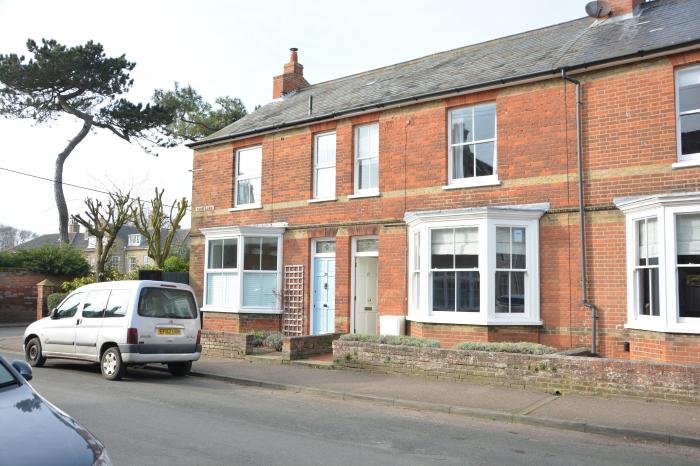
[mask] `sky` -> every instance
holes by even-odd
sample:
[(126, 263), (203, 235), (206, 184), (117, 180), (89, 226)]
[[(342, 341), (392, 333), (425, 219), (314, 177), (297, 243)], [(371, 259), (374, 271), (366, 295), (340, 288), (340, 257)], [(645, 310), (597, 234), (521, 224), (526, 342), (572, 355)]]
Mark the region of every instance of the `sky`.
[[(291, 47), (299, 47), (299, 62), (303, 64), (305, 78), (312, 84), (479, 42), (583, 17), (586, 0), (539, 0), (535, 2), (516, 0), (355, 0), (351, 2), (326, 0), (269, 1), (204, 0), (194, 1), (122, 0), (118, 2), (82, 1), (0, 0), (0, 54), (26, 54), (26, 39), (51, 38), (71, 47), (92, 40), (103, 45), (108, 56), (124, 55), (137, 65), (132, 73), (134, 86), (126, 97), (133, 101), (148, 102), (155, 88), (168, 89), (176, 82), (192, 85), (209, 102), (220, 96), (240, 97), (249, 111), (272, 100), (272, 77), (281, 73)], [(144, 197), (151, 196), (155, 187), (165, 188), (164, 200), (191, 196), (192, 151), (184, 146), (160, 151), (157, 157), (100, 129), (87, 136), (67, 159), (64, 170), (64, 182), (101, 190), (122, 189)], [(27, 120), (11, 120), (0, 116), (0, 167), (52, 179), (55, 157), (81, 128), (79, 121), (69, 116), (41, 126)], [(0, 170), (0, 223), (45, 234), (58, 232), (58, 216), (53, 195), (53, 183)], [(97, 193), (65, 185), (64, 190), (70, 214), (82, 213), (85, 197), (105, 197)], [(189, 227), (189, 215), (182, 224)]]

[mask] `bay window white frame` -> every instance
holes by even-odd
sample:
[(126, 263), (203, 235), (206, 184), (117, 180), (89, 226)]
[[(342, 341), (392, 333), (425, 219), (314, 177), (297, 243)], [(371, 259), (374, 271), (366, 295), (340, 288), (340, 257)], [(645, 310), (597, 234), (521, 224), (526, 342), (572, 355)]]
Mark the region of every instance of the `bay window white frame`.
[[(543, 325), (540, 319), (539, 260), (539, 219), (549, 207), (549, 203), (518, 206), (488, 207), (407, 213), (404, 218), (408, 226), (408, 251), (414, 251), (415, 233), (420, 233), (420, 265), (416, 267), (414, 255), (409, 253), (408, 271), (419, 270), (419, 281), (418, 302), (414, 302), (414, 285), (412, 280), (408, 280), (408, 288), (409, 310), (407, 319), (411, 321), (433, 323), (485, 325)], [(445, 312), (432, 310), (431, 234), (433, 230), (452, 228), (468, 228), (478, 226), (478, 237), (480, 288), (480, 312)], [(496, 238), (496, 230), (499, 226), (524, 228), (526, 232), (525, 313), (495, 313)]]
[[(314, 135), (313, 160), (313, 201), (336, 200), (336, 162), (337, 158), (336, 143), (336, 131), (328, 131), (320, 133)], [(332, 136), (333, 136), (334, 146), (334, 153), (333, 162), (319, 163), (318, 160), (318, 143), (320, 138)], [(333, 195), (322, 197), (318, 195), (319, 180), (318, 171), (333, 168)]]
[[(283, 235), (287, 224), (272, 224), (268, 225), (240, 226), (202, 228), (201, 231), (205, 239), (203, 290), (203, 304), (201, 308), (203, 312), (277, 314), (282, 314), (282, 306), (281, 297), (283, 274)], [(277, 239), (277, 288), (273, 291), (277, 297), (275, 306), (271, 307), (243, 306), (243, 289), (245, 237), (273, 237)], [(207, 282), (209, 251), (209, 241), (217, 239), (237, 239), (237, 266), (235, 279), (237, 288), (236, 303), (229, 305), (207, 305)]]
[[(379, 189), (380, 181), (380, 172), (379, 135), (380, 130), (378, 121), (371, 123), (358, 125), (353, 128), (354, 148), (354, 194), (348, 198), (361, 197), (367, 197), (378, 196), (380, 193)], [(377, 174), (376, 172), (377, 182), (377, 186), (368, 188), (360, 188), (359, 182), (360, 178), (360, 160), (371, 160), (376, 158)], [(361, 158), (359, 151), (359, 137), (360, 129), (367, 127), (372, 128), (376, 133), (376, 153), (365, 154)]]
[[(452, 120), (454, 112), (467, 109), (472, 109), (472, 115), (474, 109), (480, 106), (487, 105), (496, 105), (496, 102), (484, 102), (479, 104), (450, 108), (448, 111), (447, 126), (448, 140), (447, 150), (448, 172), (448, 184), (443, 189), (451, 189), (458, 188), (500, 185), (500, 181), (498, 177), (498, 142), (497, 108), (495, 109), (494, 120), (494, 137), (480, 140), (474, 140), (470, 142), (456, 143), (452, 142)], [(492, 142), (494, 144), (493, 171), (493, 175), (487, 175), (477, 176), (475, 170), (475, 175), (471, 177), (458, 178), (454, 178), (454, 162), (453, 147), (471, 145), (475, 145)], [(476, 162), (476, 150), (474, 156)]]
[[(686, 214), (700, 214), (700, 193), (688, 193), (664, 194), (631, 198), (615, 199), (614, 203), (625, 215), (626, 241), (627, 299), (627, 317), (626, 328), (669, 333), (687, 333), (700, 334), (700, 318), (681, 318), (678, 306), (678, 288), (676, 262), (677, 258), (676, 227), (676, 216)], [(659, 262), (659, 290), (660, 316), (650, 316), (638, 315), (636, 303), (636, 289), (634, 276), (635, 262), (637, 258), (636, 229), (636, 221), (651, 217), (657, 217), (657, 243)]]
[[(239, 210), (259, 208), (262, 206), (261, 198), (262, 196), (262, 170), (263, 160), (262, 145), (243, 148), (236, 150), (235, 160), (234, 187), (234, 206), (233, 210)], [(247, 152), (255, 151), (256, 150), (260, 150), (260, 161), (259, 174), (245, 175), (239, 175), (241, 155)], [(239, 196), (239, 182), (244, 181), (255, 180), (259, 180), (260, 186), (260, 194), (258, 199), (251, 203), (240, 203), (238, 196)]]

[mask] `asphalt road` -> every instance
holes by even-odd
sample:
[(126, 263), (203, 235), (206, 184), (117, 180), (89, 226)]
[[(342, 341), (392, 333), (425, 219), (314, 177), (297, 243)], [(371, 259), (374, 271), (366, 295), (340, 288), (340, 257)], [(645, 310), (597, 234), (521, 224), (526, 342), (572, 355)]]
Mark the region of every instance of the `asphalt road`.
[[(96, 364), (56, 361), (35, 370), (32, 385), (46, 398), (79, 420), (105, 443), (116, 465), (217, 465), (240, 464), (252, 465), (297, 464), (304, 465), (367, 464), (407, 465), (411, 464), (584, 465), (617, 464), (624, 465), (699, 464), (700, 452), (689, 448), (651, 444), (628, 443), (594, 435), (476, 420), (455, 416), (416, 412), (358, 402), (336, 401), (311, 396), (246, 387), (195, 377), (175, 378), (166, 373), (149, 370), (133, 370), (121, 383), (103, 380)], [(5, 353), (10, 360), (21, 356)]]

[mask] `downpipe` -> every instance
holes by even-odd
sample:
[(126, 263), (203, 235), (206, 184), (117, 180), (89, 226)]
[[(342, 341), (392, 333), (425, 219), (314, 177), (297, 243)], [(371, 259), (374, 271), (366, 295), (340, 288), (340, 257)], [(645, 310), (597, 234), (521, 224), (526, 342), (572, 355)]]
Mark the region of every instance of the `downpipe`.
[(578, 186), (578, 193), (580, 224), (580, 240), (581, 274), (582, 300), (583, 306), (591, 310), (591, 353), (594, 357), (597, 353), (597, 307), (592, 303), (588, 301), (587, 290), (586, 246), (585, 245), (585, 211), (584, 198), (583, 175), (582, 152), (582, 134), (581, 111), (582, 107), (581, 92), (581, 82), (567, 75), (566, 71), (563, 67), (561, 70), (561, 76), (564, 80), (575, 84), (577, 143), (577, 164)]

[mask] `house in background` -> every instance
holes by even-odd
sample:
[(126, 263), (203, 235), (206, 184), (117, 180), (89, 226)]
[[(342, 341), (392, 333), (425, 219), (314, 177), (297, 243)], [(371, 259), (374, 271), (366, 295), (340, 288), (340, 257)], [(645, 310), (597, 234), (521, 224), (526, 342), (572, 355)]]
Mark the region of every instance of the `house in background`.
[(405, 334), (439, 339), (446, 348), (463, 341), (534, 341), (562, 349), (589, 345), (603, 356), (700, 364), (700, 4), (700, 0), (614, 0), (605, 16), (583, 18), (316, 84), (306, 82), (296, 49), (273, 84), (273, 101), (211, 136), (190, 145), (194, 150), (192, 238), (190, 280), (202, 305), (204, 328), (237, 332), (268, 328), (298, 334), (341, 332)]
[[(145, 266), (155, 265), (152, 258), (148, 257), (148, 245), (145, 239), (133, 225), (124, 225), (120, 230), (112, 248), (111, 255), (106, 265), (122, 273), (133, 271)], [(78, 223), (69, 223), (69, 244), (81, 251), (91, 267), (95, 266), (96, 259), (95, 248), (95, 238), (85, 231), (81, 231)], [(189, 254), (189, 229), (179, 229), (175, 235), (170, 254), (186, 256)], [(28, 249), (38, 247), (45, 244), (60, 244), (59, 234), (46, 234), (19, 245), (14, 249)], [(168, 232), (164, 228), (162, 237)]]

